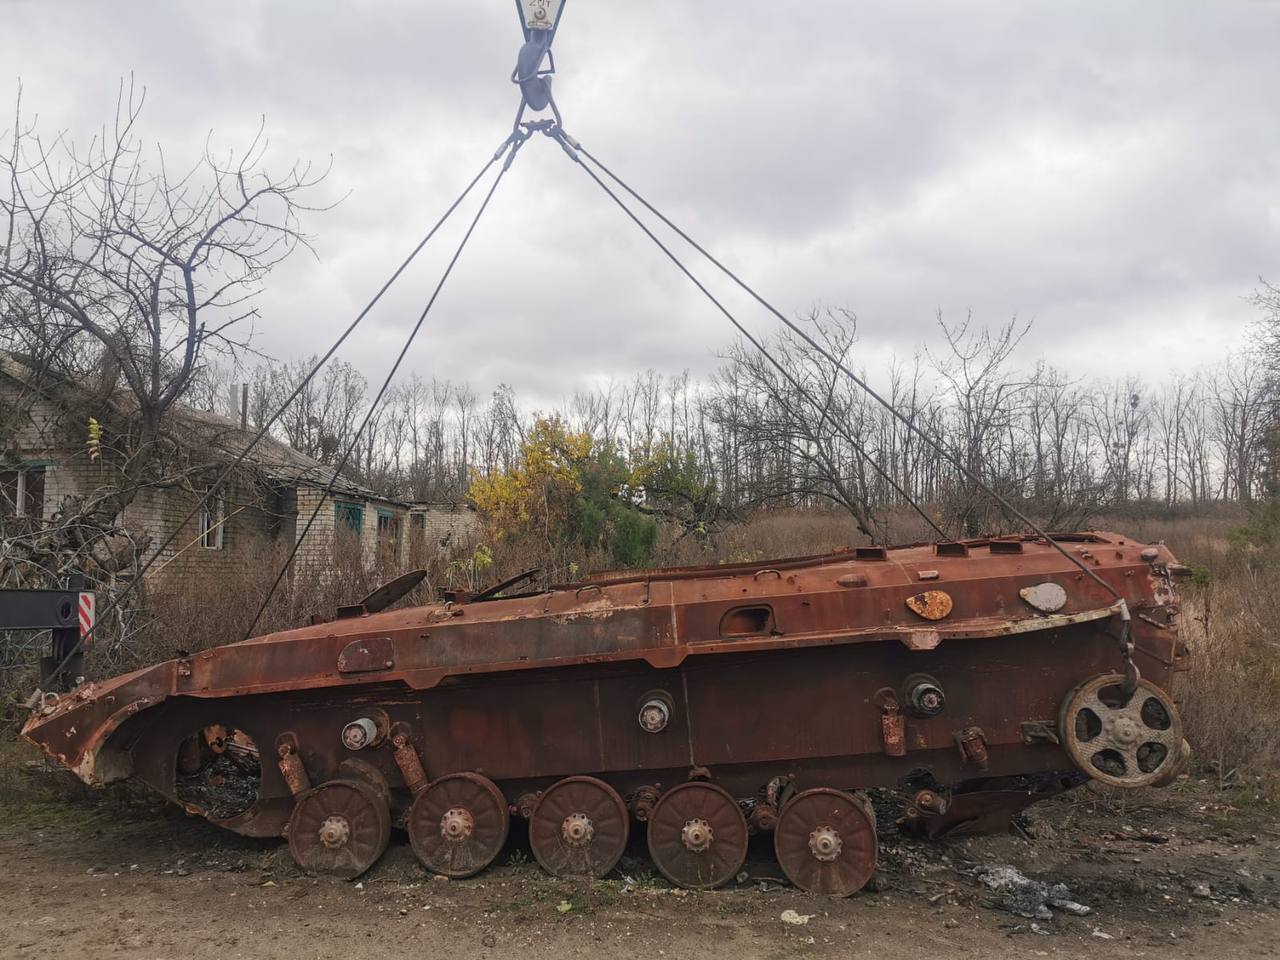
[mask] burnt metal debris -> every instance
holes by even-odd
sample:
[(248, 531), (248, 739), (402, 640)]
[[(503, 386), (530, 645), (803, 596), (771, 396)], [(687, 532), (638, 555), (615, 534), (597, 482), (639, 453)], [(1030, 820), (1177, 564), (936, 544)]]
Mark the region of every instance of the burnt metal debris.
[[(91, 785), (136, 777), (189, 810), (246, 836), (284, 836), (302, 868), (352, 878), (381, 856), (393, 826), (403, 827), (424, 867), (452, 878), (478, 874), (499, 854), (511, 829), (527, 829), (537, 862), (559, 877), (601, 877), (617, 865), (632, 830), (644, 830), (655, 867), (680, 887), (713, 888), (739, 873), (751, 833), (770, 832), (785, 875), (804, 890), (846, 896), (865, 884), (876, 864), (877, 824), (861, 790), (890, 786), (910, 795), (901, 824), (933, 837), (954, 829), (998, 829), (1026, 805), (1092, 779), (1122, 787), (1156, 786), (1175, 777), (1189, 753), (1169, 685), (1187, 656), (1179, 637), (1175, 578), (1183, 570), (1163, 545), (1147, 546), (1110, 532), (952, 542), (859, 550), (762, 563), (603, 574), (578, 583), (514, 596), (461, 596), (435, 604), (377, 613), (359, 604), (305, 627), (226, 645), (41, 699), (22, 734)], [(1128, 695), (1124, 675), (1130, 658), (1141, 678)]]

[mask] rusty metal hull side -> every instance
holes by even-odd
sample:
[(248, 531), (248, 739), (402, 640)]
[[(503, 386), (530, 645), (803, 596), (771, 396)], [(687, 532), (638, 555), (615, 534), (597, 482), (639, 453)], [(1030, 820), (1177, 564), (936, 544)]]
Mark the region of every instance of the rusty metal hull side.
[[(627, 795), (642, 785), (681, 783), (691, 767), (705, 766), (737, 797), (753, 798), (773, 776), (793, 775), (798, 785), (892, 786), (921, 769), (947, 784), (971, 778), (1068, 769), (1071, 761), (1052, 743), (1023, 741), (1022, 722), (1052, 723), (1060, 703), (1082, 676), (1107, 670), (1114, 662), (1114, 639), (1085, 624), (1026, 637), (999, 637), (921, 652), (895, 644), (825, 647), (694, 659), (664, 670), (639, 661), (460, 678), (422, 692), (399, 685), (214, 699), (179, 697), (135, 719), (130, 738), (133, 773), (174, 798), (174, 758), (181, 740), (210, 723), (234, 726), (247, 732), (268, 752), (277, 735), (286, 730), (298, 737), (303, 762), (314, 783), (335, 778), (341, 761), (355, 754), (340, 747), (341, 728), (373, 704), (387, 711), (392, 721), (410, 724), (431, 777), (462, 771), (479, 771), (497, 782), (510, 800), (568, 775), (590, 773)], [(932, 720), (905, 719), (906, 756), (885, 756), (875, 692), (923, 669), (939, 679), (949, 692), (947, 711)], [(275, 765), (267, 763), (256, 809), (222, 825), (254, 836), (279, 834), (293, 804), (289, 789)], [(644, 733), (636, 722), (637, 705), (655, 689), (669, 693), (673, 706), (671, 725), (659, 734)], [(964, 759), (955, 744), (955, 732), (976, 726), (983, 730), (990, 761), (983, 771)], [(365, 751), (360, 756), (379, 767), (403, 806), (409, 798), (390, 755), (383, 751)]]

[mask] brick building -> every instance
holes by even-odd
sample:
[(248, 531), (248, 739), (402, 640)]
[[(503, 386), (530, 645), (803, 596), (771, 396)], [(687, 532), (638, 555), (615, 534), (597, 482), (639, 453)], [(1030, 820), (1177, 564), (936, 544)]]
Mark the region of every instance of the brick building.
[[(251, 452), (245, 463), (178, 532), (150, 572), (208, 576), (281, 555), (298, 540), (319, 503), (319, 512), (298, 553), (298, 566), (323, 567), (331, 562), (338, 538), (358, 539), (365, 561), (394, 568), (419, 559), (419, 552), (458, 544), (475, 530), (474, 513), (463, 504), (407, 504), (342, 478), (326, 496), (332, 469), (267, 436)], [(0, 535), (16, 535), (35, 526), (59, 523), (76, 513), (75, 505), (119, 486), (119, 455), (113, 444), (113, 422), (121, 418), (118, 395), (98, 396), (88, 387), (37, 376), (28, 364), (9, 354), (0, 353)], [(256, 433), (225, 417), (177, 406), (168, 415), (164, 433), (171, 446), (191, 451), (173, 481), (142, 488), (124, 510), (118, 522), (147, 558), (176, 530), (208, 487), (249, 444)], [(104, 436), (98, 457), (90, 456), (88, 418), (101, 421)]]
[(437, 502), (413, 501), (409, 506), (410, 544), (421, 543), (425, 548), (448, 549), (465, 545), (477, 535), (479, 525), (474, 506), (465, 502)]

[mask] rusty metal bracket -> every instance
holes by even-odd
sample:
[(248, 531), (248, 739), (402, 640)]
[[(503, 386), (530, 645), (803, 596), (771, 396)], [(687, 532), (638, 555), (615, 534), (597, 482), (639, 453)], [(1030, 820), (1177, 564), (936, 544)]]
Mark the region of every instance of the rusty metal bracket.
[(1136, 690), (1141, 677), (1140, 673), (1133, 658), (1134, 644), (1132, 633), (1130, 612), (1126, 600), (1122, 598), (1117, 601), (1116, 606), (1117, 613), (1121, 620), (1121, 632), (1120, 641), (1124, 664), (1124, 681), (1122, 687), (1126, 697), (1131, 697)]
[(647, 785), (639, 787), (631, 797), (628, 804), (632, 816), (639, 822), (647, 822), (651, 816), (660, 794), (659, 785)]
[(764, 802), (757, 801), (751, 809), (750, 814), (747, 819), (749, 831), (753, 834), (773, 832), (777, 824), (779, 811), (776, 807)]
[(297, 738), (292, 732), (286, 732), (277, 737), (276, 746), (278, 757), (278, 767), (292, 795), (295, 799), (311, 789), (311, 782), (300, 756)]
[(1020, 723), (1020, 730), (1023, 742), (1029, 745), (1039, 741), (1044, 741), (1056, 745), (1060, 744), (1056, 721), (1046, 720), (1044, 721), (1024, 721)]
[(515, 802), (509, 805), (509, 813), (513, 816), (518, 816), (525, 819), (530, 819), (541, 795), (541, 791), (537, 792), (527, 792), (520, 795)]
[(397, 723), (391, 729), (390, 743), (395, 761), (400, 771), (406, 786), (415, 798), (429, 786), (429, 780), (423, 764), (413, 743), (409, 726), (404, 723)]
[(896, 692), (886, 687), (877, 692), (873, 699), (881, 712), (880, 720), (883, 749), (886, 756), (899, 757), (906, 755), (905, 723)]
[(955, 732), (954, 736), (957, 747), (964, 761), (972, 764), (982, 771), (988, 769), (989, 763), (989, 755), (984, 733), (981, 728), (975, 726), (966, 728)]
[(776, 810), (780, 810), (790, 798), (796, 794), (797, 790), (794, 776), (790, 775), (774, 776), (766, 785), (763, 793), (764, 801)]

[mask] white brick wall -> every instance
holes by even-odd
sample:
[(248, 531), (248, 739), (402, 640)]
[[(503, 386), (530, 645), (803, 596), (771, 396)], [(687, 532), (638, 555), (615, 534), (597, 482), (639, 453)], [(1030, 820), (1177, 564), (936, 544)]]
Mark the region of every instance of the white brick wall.
[[(426, 546), (453, 546), (466, 543), (479, 531), (479, 522), (474, 509), (465, 504), (413, 504), (410, 509), (411, 517), (422, 517), (420, 529)], [(411, 525), (419, 522), (415, 519), (410, 521)]]
[[(407, 559), (408, 508), (401, 504), (379, 499), (367, 499), (345, 494), (323, 498), (323, 504), (308, 535), (298, 551), (299, 566), (324, 566), (331, 562), (337, 525), (337, 507), (338, 503), (355, 505), (360, 509), (362, 518), (360, 540), (363, 555), (367, 563), (384, 559), (378, 544), (378, 522), (380, 509), (389, 513), (400, 520), (400, 535), (394, 549), (384, 558), (392, 564), (399, 565)], [(294, 537), (300, 537), (312, 512), (321, 501), (323, 490), (311, 487), (299, 487), (297, 493), (299, 506)]]

